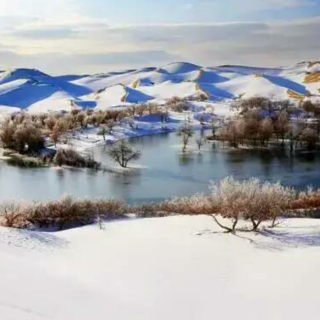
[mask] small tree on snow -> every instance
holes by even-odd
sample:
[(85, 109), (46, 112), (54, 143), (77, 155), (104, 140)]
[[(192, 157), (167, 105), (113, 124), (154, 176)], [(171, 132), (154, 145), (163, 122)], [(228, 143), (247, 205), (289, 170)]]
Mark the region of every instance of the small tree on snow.
[(55, 146), (56, 147), (61, 135), (62, 134), (58, 131), (56, 130), (52, 130), (54, 131), (50, 134), (50, 138), (53, 142)]
[(98, 136), (99, 135), (103, 136), (103, 139), (106, 140), (106, 134), (108, 133), (108, 129), (106, 125), (102, 125), (101, 127), (100, 125), (100, 128), (98, 132)]
[(270, 220), (272, 221), (271, 227), (276, 226), (276, 220), (284, 210), (288, 208), (290, 203), (295, 197), (295, 193), (292, 188), (285, 187), (277, 183), (262, 182), (258, 179), (253, 178), (248, 180), (240, 181), (235, 181), (232, 177), (228, 177), (217, 184), (212, 184), (211, 189), (213, 202), (220, 208), (222, 217), (227, 218), (232, 220), (232, 227), (222, 225), (215, 215), (212, 216), (219, 226), (226, 230), (228, 232), (235, 232), (239, 219), (242, 218), (251, 222), (253, 228), (246, 231), (257, 231), (262, 222)]
[(178, 130), (177, 135), (182, 137), (182, 142), (183, 146), (182, 151), (185, 152), (188, 144), (189, 143), (189, 139), (193, 136), (194, 132), (192, 128), (189, 124), (186, 123), (184, 124), (178, 128)]
[(120, 164), (121, 167), (126, 168), (129, 161), (134, 160), (138, 160), (141, 156), (141, 152), (137, 150), (135, 150), (130, 146), (126, 140), (122, 139), (121, 140), (117, 142), (112, 146), (109, 148), (108, 153), (109, 157)]
[(210, 188), (212, 193), (212, 199), (215, 205), (220, 209), (220, 213), (223, 218), (230, 219), (232, 223), (231, 227), (222, 224), (214, 214), (212, 217), (218, 225), (228, 233), (235, 233), (238, 222), (244, 209), (245, 201), (244, 203), (245, 195), (245, 191), (242, 187), (241, 182), (235, 180), (231, 177), (228, 177), (217, 183), (212, 183)]
[(113, 132), (114, 128), (116, 125), (116, 121), (115, 121), (111, 119), (112, 120), (108, 120), (106, 124), (107, 129), (107, 133), (110, 134)]
[(201, 149), (204, 144), (204, 139), (200, 137), (200, 139), (199, 137), (196, 141), (196, 143), (200, 154), (201, 150)]

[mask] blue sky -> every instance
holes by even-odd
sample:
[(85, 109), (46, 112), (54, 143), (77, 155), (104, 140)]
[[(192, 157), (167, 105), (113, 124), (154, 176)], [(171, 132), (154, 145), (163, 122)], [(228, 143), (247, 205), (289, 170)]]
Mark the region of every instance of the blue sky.
[(85, 73), (102, 72), (110, 70), (148, 66), (159, 66), (174, 61), (188, 61), (202, 65), (212, 66), (222, 64), (242, 64), (260, 66), (269, 66), (290, 65), (303, 60), (320, 60), (319, 32), (320, 28), (320, 0), (160, 0), (117, 0), (0, 0), (0, 70), (15, 67), (35, 67), (51, 73)]
[(91, 14), (99, 16), (108, 19), (111, 23), (116, 23), (120, 21), (132, 23), (189, 23), (200, 22), (204, 23), (213, 22), (248, 21), (257, 20), (264, 21), (313, 17), (320, 15), (320, 0), (217, 0), (163, 0), (159, 1), (137, 0), (122, 0), (118, 1), (106, 0), (81, 0), (82, 4), (90, 9)]

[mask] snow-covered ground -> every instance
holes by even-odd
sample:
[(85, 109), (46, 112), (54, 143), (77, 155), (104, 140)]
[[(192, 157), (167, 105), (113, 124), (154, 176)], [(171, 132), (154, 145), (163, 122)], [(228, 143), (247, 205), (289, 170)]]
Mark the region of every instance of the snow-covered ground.
[[(176, 131), (178, 127), (187, 122), (194, 130), (199, 130), (209, 128), (210, 126), (209, 122), (211, 117), (216, 117), (210, 114), (208, 109), (208, 113), (204, 112), (204, 107), (200, 107), (203, 112), (199, 115), (205, 116), (206, 124), (201, 125), (198, 118), (201, 117), (196, 113), (192, 113), (184, 112), (186, 113), (169, 112), (169, 118), (167, 122), (162, 123), (159, 115), (154, 114), (150, 115), (145, 115), (141, 117), (135, 117), (132, 123), (132, 119), (124, 119), (121, 124), (116, 126), (111, 134), (105, 136), (105, 141), (99, 133), (99, 127), (93, 127), (86, 129), (76, 131), (73, 135), (69, 135), (68, 141), (68, 145), (65, 145), (58, 143), (56, 148), (67, 148), (71, 145), (75, 150), (84, 151), (95, 146), (99, 146), (114, 142), (122, 138), (128, 139), (138, 137), (149, 135), (153, 135)], [(53, 144), (50, 148), (54, 148)]]
[(0, 228), (0, 315), (3, 320), (33, 320), (44, 319), (64, 320), (68, 319), (83, 320), (93, 319), (138, 320), (177, 320), (241, 319), (252, 320), (284, 320), (319, 319), (318, 313), (320, 224), (319, 220), (301, 219), (286, 220), (277, 228), (259, 235), (248, 234), (228, 235), (221, 232), (211, 218), (203, 216), (193, 217), (176, 217), (145, 219), (131, 219), (106, 223), (102, 231), (95, 225), (54, 233), (35, 232)]

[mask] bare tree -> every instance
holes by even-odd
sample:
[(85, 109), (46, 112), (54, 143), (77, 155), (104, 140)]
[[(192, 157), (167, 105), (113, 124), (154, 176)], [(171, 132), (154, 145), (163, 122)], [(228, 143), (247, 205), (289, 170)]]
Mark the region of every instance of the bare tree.
[(201, 138), (196, 139), (196, 143), (200, 154), (201, 150), (201, 149), (204, 144), (204, 139), (200, 137)]
[(61, 136), (61, 132), (60, 132), (57, 130), (52, 130), (54, 131), (50, 134), (50, 138), (54, 143), (55, 147), (57, 146), (57, 142), (58, 142)]
[(26, 227), (27, 221), (28, 212), (28, 208), (25, 206), (23, 207), (19, 202), (15, 201), (9, 201), (2, 203), (0, 206), (0, 225), (11, 228), (21, 228)]
[(108, 153), (109, 157), (119, 163), (121, 167), (126, 168), (128, 164), (129, 161), (134, 160), (138, 160), (141, 156), (141, 152), (132, 148), (125, 139), (121, 139), (121, 140), (117, 142), (112, 146), (109, 148)]
[(178, 130), (177, 135), (182, 137), (182, 141), (183, 145), (182, 151), (185, 152), (188, 144), (189, 143), (189, 139), (193, 136), (194, 132), (194, 131), (190, 125), (186, 123), (184, 124), (178, 128)]
[(106, 134), (108, 133), (108, 129), (106, 125), (101, 125), (99, 131), (98, 130), (98, 135), (104, 136), (103, 137), (103, 139), (106, 140)]
[(276, 120), (275, 125), (275, 129), (278, 137), (281, 138), (282, 142), (282, 145), (284, 145), (285, 136), (287, 133), (289, 129), (289, 117), (287, 113), (288, 112), (283, 111), (281, 112), (280, 112)]
[(109, 119), (111, 120), (108, 120), (106, 124), (107, 128), (107, 133), (110, 134), (114, 131), (113, 130), (117, 123), (113, 119)]
[(316, 131), (310, 128), (305, 128), (307, 129), (304, 129), (301, 136), (301, 140), (305, 143), (308, 150), (314, 150), (316, 149), (316, 145), (319, 140), (319, 137)]
[(259, 128), (259, 133), (261, 144), (267, 147), (268, 147), (269, 141), (272, 137), (274, 132), (274, 128), (272, 120), (270, 118), (266, 118), (261, 121)]
[(228, 141), (232, 147), (237, 148), (238, 148), (244, 137), (245, 125), (244, 121), (240, 120), (236, 121), (229, 122), (224, 128), (220, 129), (220, 130), (218, 135), (220, 139), (224, 141)]

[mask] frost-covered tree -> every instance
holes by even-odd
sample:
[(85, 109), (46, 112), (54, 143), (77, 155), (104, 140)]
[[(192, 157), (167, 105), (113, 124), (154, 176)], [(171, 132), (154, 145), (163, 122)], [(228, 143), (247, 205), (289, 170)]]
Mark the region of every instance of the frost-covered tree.
[(231, 177), (228, 177), (217, 183), (212, 183), (210, 187), (212, 195), (212, 199), (215, 205), (220, 208), (220, 213), (223, 218), (230, 219), (232, 223), (230, 227), (221, 223), (218, 219), (216, 215), (212, 215), (213, 218), (218, 225), (227, 232), (231, 233), (235, 233), (238, 222), (244, 210), (245, 201), (244, 200), (246, 195), (241, 182), (235, 180)]
[(138, 160), (141, 156), (141, 152), (138, 150), (134, 150), (128, 143), (125, 139), (121, 139), (121, 140), (117, 142), (112, 146), (109, 148), (108, 153), (109, 157), (120, 164), (121, 167), (126, 168), (128, 164), (129, 161), (134, 160)]
[(212, 199), (216, 206), (220, 208), (222, 217), (232, 220), (232, 226), (223, 225), (215, 215), (211, 215), (219, 226), (228, 232), (236, 233), (236, 228), (240, 218), (250, 221), (253, 228), (246, 231), (257, 231), (262, 222), (271, 220), (273, 228), (276, 224), (276, 220), (295, 198), (295, 193), (293, 189), (283, 186), (279, 183), (275, 183), (263, 182), (258, 179), (253, 178), (248, 180), (240, 181), (235, 181), (232, 177), (228, 177), (217, 183), (211, 184)]

